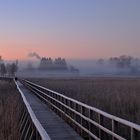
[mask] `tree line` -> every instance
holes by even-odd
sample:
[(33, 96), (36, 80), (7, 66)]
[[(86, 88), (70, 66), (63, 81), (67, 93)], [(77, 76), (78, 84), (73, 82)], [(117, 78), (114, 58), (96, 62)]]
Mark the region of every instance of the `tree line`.
[[(123, 55), (122, 56), (116, 57), (112, 57), (107, 60), (108, 63), (117, 67), (118, 68), (126, 68), (139, 67), (140, 65), (140, 59), (139, 58), (135, 58), (131, 56)], [(103, 65), (105, 62), (105, 60), (103, 59), (98, 59), (97, 64)]]
[(17, 61), (10, 63), (5, 63), (3, 59), (2, 61), (2, 57), (0, 55), (0, 75), (3, 76), (15, 76), (15, 75), (18, 70), (18, 61)]

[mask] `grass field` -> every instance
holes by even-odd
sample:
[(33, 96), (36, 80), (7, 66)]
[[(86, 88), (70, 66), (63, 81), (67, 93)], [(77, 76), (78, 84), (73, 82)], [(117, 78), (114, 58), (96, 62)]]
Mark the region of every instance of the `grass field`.
[(15, 86), (13, 82), (0, 81), (0, 140), (19, 140), (19, 130), (18, 123), (21, 111), (20, 110), (20, 104), (21, 98), (17, 92)]
[(98, 108), (109, 113), (125, 119), (131, 121), (135, 123), (140, 124), (140, 79), (132, 78), (86, 78), (82, 79), (28, 79), (36, 83), (56, 91), (85, 103)]

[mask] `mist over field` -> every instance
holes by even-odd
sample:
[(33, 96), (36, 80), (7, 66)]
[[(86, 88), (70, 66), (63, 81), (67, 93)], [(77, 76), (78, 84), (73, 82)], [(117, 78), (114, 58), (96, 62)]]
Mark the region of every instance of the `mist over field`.
[[(66, 59), (66, 61), (68, 69), (70, 69), (70, 67), (72, 67), (78, 70), (78, 72), (67, 70), (54, 70), (48, 69), (40, 70), (39, 67), (41, 59), (41, 57), (37, 55), (38, 59), (30, 59), (26, 61), (19, 61), (19, 70), (17, 74), (17, 75), (25, 77), (45, 77), (56, 77), (54, 76), (61, 77), (72, 77), (91, 76), (131, 76), (139, 76), (140, 74), (140, 60), (135, 58), (131, 58), (133, 59), (128, 62), (125, 59), (121, 61), (120, 60), (118, 61), (116, 56), (112, 58), (116, 60), (104, 59), (100, 59), (84, 60), (80, 59), (78, 60), (70, 59)], [(123, 56), (127, 59), (130, 58), (127, 56)], [(118, 58), (119, 60), (119, 56)]]

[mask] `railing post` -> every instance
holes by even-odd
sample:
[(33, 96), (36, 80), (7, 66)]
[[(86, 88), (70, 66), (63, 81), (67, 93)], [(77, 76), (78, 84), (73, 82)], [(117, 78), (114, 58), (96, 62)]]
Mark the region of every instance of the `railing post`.
[(25, 138), (24, 139), (26, 140), (28, 136), (31, 126), (31, 125), (30, 123), (27, 129), (27, 133), (26, 131)]
[[(112, 120), (112, 132), (117, 133), (118, 127), (118, 122), (114, 120)], [(116, 140), (115, 139), (112, 135), (112, 140)]]
[[(87, 110), (89, 111), (88, 114), (89, 119), (91, 119), (91, 114), (92, 114), (90, 109)], [(92, 126), (90, 122), (88, 122), (89, 124), (89, 131), (92, 132)], [(91, 140), (92, 139), (90, 135), (89, 136), (89, 140)]]
[[(62, 104), (63, 100), (63, 97), (60, 97), (60, 101)], [(60, 117), (63, 118), (63, 114), (64, 113), (60, 112)], [(60, 103), (60, 109), (63, 110), (63, 107)]]
[[(112, 132), (115, 132), (115, 123), (113, 119), (112, 122)], [(112, 135), (112, 140), (114, 140), (114, 137)]]
[[(73, 108), (76, 112), (76, 104), (77, 103), (73, 102)], [(74, 114), (73, 118), (76, 122), (76, 114), (74, 112), (73, 116)], [(77, 129), (77, 128), (75, 124), (74, 125), (76, 131)]]
[[(100, 125), (103, 125), (103, 116), (100, 114), (98, 114), (98, 120)], [(101, 140), (102, 136), (102, 131), (99, 127), (99, 137)]]
[(24, 135), (26, 134), (25, 130), (26, 130), (28, 123), (29, 119), (28, 116), (24, 126), (22, 131), (21, 134), (21, 140), (23, 138), (24, 140), (25, 136)]
[[(80, 113), (83, 114), (82, 106), (80, 104)], [(80, 123), (82, 127), (83, 121), (81, 117), (80, 115)], [(83, 130), (81, 128), (81, 136), (83, 136)]]
[(27, 117), (27, 111), (24, 116), (23, 121), (22, 121), (20, 126), (20, 130), (21, 132), (23, 128)]
[(134, 131), (132, 127), (131, 130), (131, 140), (134, 140)]
[(23, 111), (21, 112), (23, 112), (20, 117), (19, 122), (20, 125), (21, 123), (24, 118), (25, 112), (26, 114), (25, 109), (23, 109)]
[[(115, 122), (116, 121), (112, 120), (112, 132), (115, 132)], [(112, 140), (114, 140), (114, 136), (112, 136)]]
[[(64, 97), (63, 103), (66, 105), (66, 99)], [(64, 105), (63, 110), (66, 115), (66, 109)], [(63, 117), (66, 122), (66, 116), (64, 114), (64, 117)]]
[[(68, 108), (67, 110), (67, 114), (69, 117), (71, 113), (70, 112)], [(70, 100), (67, 100), (67, 103), (70, 108)], [(68, 123), (71, 124), (70, 118), (69, 120), (68, 118)]]
[(32, 129), (31, 136), (30, 134), (29, 140), (32, 140), (34, 132), (34, 131), (33, 127)]
[(22, 113), (19, 123), (20, 127), (23, 120), (26, 113), (25, 109), (24, 108), (23, 115)]

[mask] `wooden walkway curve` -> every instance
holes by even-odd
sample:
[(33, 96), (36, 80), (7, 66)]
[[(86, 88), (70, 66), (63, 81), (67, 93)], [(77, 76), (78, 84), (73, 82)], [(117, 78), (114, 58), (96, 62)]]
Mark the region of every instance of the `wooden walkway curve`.
[(49, 136), (50, 136), (51, 140), (82, 140), (84, 139), (80, 136), (66, 123), (57, 115), (45, 104), (38, 98), (29, 90), (22, 84), (19, 82), (17, 82), (18, 86), (23, 93), (25, 97), (29, 104), (36, 116), (36, 117), (40, 123), (46, 131)]

